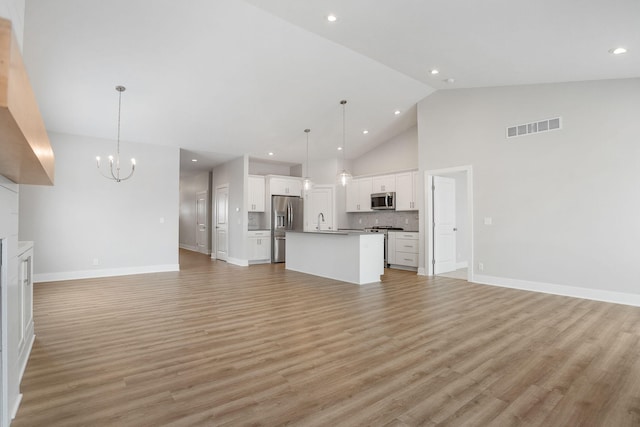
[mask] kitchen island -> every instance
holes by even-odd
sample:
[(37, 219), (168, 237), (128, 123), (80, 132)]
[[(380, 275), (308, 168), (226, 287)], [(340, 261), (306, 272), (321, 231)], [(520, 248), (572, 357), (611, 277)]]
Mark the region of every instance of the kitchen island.
[(286, 269), (342, 281), (361, 285), (380, 281), (380, 276), (384, 274), (384, 238), (382, 234), (372, 233), (341, 231), (313, 231), (309, 232), (289, 231), (286, 234)]

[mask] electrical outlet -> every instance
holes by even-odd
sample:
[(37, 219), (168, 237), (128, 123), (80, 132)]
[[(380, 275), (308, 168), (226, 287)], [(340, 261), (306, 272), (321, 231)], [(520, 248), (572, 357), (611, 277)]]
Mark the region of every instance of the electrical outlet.
[(480, 263), (479, 261), (478, 266), (479, 271), (484, 271), (484, 265), (481, 261)]
[(359, 224), (362, 224), (362, 218), (359, 218)]
[(405, 224), (408, 225), (409, 223), (409, 221), (407, 217), (405, 220)]
[(376, 218), (375, 220), (375, 224), (378, 224), (379, 223), (379, 219)]
[(99, 264), (99, 260), (98, 258), (94, 258), (93, 260), (93, 264), (94, 266), (98, 266)]
[(492, 217), (485, 217), (484, 220), (484, 225), (492, 225)]
[(166, 221), (165, 220), (164, 217), (160, 217), (159, 219), (159, 223), (162, 224)]

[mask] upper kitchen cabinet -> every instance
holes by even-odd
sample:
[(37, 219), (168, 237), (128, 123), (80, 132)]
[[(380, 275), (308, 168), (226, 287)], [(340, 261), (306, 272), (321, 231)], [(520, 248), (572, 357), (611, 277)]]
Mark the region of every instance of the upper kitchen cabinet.
[(407, 172), (396, 174), (396, 211), (407, 211), (418, 210), (417, 200), (418, 174), (417, 170), (411, 172)]
[(249, 198), (248, 203), (249, 212), (265, 212), (265, 180), (264, 176), (248, 176), (248, 194)]
[(268, 176), (269, 195), (274, 195), (297, 196), (302, 196), (302, 182), (300, 178), (293, 177), (275, 176)]
[(52, 185), (54, 180), (54, 154), (32, 89), (23, 62), (19, 47), (12, 30), (11, 22), (5, 19), (0, 18), (0, 153), (0, 174), (18, 184), (31, 184)]
[(376, 176), (372, 178), (372, 193), (392, 192), (396, 191), (396, 175), (395, 174), (389, 175)]
[(368, 178), (362, 178), (354, 179), (347, 185), (346, 192), (346, 212), (371, 212), (371, 195), (373, 192), (373, 185), (372, 178)]

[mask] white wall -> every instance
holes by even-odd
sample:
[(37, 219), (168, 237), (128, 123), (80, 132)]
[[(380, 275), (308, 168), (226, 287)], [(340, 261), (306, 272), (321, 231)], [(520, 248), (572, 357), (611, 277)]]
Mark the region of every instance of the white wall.
[[(591, 290), (619, 293), (640, 294), (637, 244), (640, 233), (640, 198), (636, 196), (640, 187), (640, 79), (619, 80), (439, 91), (421, 101), (418, 109), (420, 171), (466, 165), (473, 165), (474, 193), (475, 263), (484, 263), (483, 281), (541, 289), (553, 289), (545, 285), (561, 285), (591, 295), (602, 295)], [(563, 117), (563, 130), (509, 139), (505, 139), (505, 127), (556, 116)], [(484, 225), (484, 217), (492, 217), (493, 225)], [(419, 263), (424, 266), (424, 255)]]
[(196, 196), (198, 192), (206, 191), (210, 192), (210, 172), (203, 172), (193, 175), (184, 176), (180, 178), (180, 203), (179, 226), (179, 239), (180, 247), (192, 250), (197, 250), (196, 233), (197, 224), (196, 207)]
[(24, 17), (25, 19), (25, 0), (0, 0), (0, 17), (11, 20), (13, 31), (16, 37), (21, 50), (23, 49)]
[[(49, 133), (56, 156), (56, 181), (53, 187), (21, 185), (20, 210), (20, 239), (35, 241), (34, 277), (36, 281), (44, 281), (174, 270), (178, 268), (179, 148), (142, 144), (122, 143), (121, 150), (124, 161), (123, 169), (128, 171), (127, 158), (135, 157), (137, 162), (136, 174), (129, 180), (119, 183), (103, 178), (96, 169), (95, 156), (100, 155), (104, 158), (115, 151), (115, 142), (106, 140), (62, 134)], [(94, 259), (98, 259), (98, 265), (94, 265)]]
[[(212, 190), (213, 194), (212, 201), (213, 222), (215, 225), (215, 195), (216, 187), (221, 185), (228, 184), (229, 189), (228, 212), (229, 223), (228, 236), (229, 240), (228, 251), (228, 262), (238, 264), (245, 265), (248, 259), (246, 250), (246, 246), (248, 226), (248, 214), (245, 193), (248, 189), (248, 177), (249, 163), (248, 156), (245, 155), (227, 162), (214, 168), (212, 182)], [(215, 228), (212, 227), (214, 235), (212, 235), (215, 249)], [(211, 257), (215, 257), (215, 252), (213, 252)]]
[(353, 160), (351, 173), (355, 176), (378, 174), (414, 169), (418, 169), (418, 135), (417, 126), (415, 126), (384, 143), (374, 148), (357, 159)]
[(275, 163), (267, 162), (262, 162), (255, 160), (251, 159), (248, 164), (248, 168), (249, 174), (258, 175), (267, 175), (272, 174), (276, 175), (291, 176), (291, 166), (286, 164)]
[(0, 425), (7, 426), (11, 415), (15, 414), (19, 400), (19, 376), (20, 370), (18, 354), (18, 346), (20, 325), (19, 312), (17, 305), (19, 299), (18, 268), (18, 186), (0, 175), (0, 239), (4, 241), (6, 256), (2, 261), (2, 268), (0, 272), (1, 294), (0, 301), (2, 301), (1, 319), (2, 331), (1, 337), (2, 341), (2, 350), (0, 354), (2, 358), (2, 368), (1, 377), (7, 392), (0, 406)]

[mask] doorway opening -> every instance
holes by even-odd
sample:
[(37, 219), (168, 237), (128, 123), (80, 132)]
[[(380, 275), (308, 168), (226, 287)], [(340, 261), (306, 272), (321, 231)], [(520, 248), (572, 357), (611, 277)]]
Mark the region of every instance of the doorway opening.
[(473, 173), (471, 165), (443, 169), (426, 171), (425, 197), (427, 218), (425, 240), (426, 264), (428, 275), (439, 275), (473, 281)]

